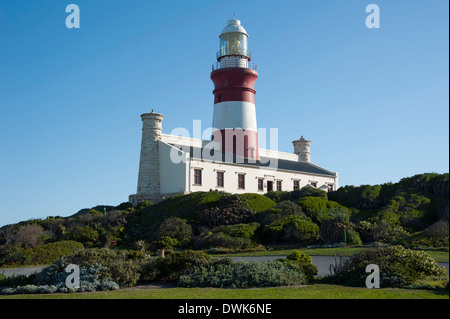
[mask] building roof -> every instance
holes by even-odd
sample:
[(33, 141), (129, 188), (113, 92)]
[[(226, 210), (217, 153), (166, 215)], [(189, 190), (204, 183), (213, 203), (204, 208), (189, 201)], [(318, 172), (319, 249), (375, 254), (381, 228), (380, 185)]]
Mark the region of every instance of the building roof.
[(172, 146), (184, 151), (189, 147), (189, 154), (190, 158), (200, 160), (212, 160), (219, 163), (242, 165), (257, 167), (277, 169), (312, 174), (317, 174), (331, 176), (336, 176), (336, 173), (329, 171), (311, 163), (294, 161), (274, 157), (260, 156), (260, 160), (257, 161), (236, 156), (236, 154), (226, 153), (220, 150), (217, 155), (214, 148), (209, 149), (197, 147), (175, 145), (171, 144)]
[(248, 36), (247, 32), (241, 24), (240, 20), (234, 18), (232, 19), (227, 21), (227, 26), (224, 28), (219, 36), (219, 37), (226, 33), (233, 33), (237, 32), (238, 33), (242, 33)]

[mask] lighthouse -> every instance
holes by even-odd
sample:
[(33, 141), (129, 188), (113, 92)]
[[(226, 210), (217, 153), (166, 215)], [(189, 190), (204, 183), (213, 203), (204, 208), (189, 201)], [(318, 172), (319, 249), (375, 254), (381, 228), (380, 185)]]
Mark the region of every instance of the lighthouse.
[(136, 194), (129, 195), (129, 202), (136, 206), (139, 202), (148, 201), (156, 203), (171, 196), (215, 190), (233, 194), (253, 193), (262, 194), (271, 191), (291, 191), (308, 186), (330, 191), (338, 189), (338, 174), (311, 163), (310, 141), (302, 137), (293, 141), (294, 152), (282, 152), (258, 147), (258, 142), (254, 87), (258, 74), (248, 47), (248, 34), (239, 20), (233, 17), (219, 35), (220, 47), (210, 75), (214, 86), (214, 99), (213, 122), (211, 136), (212, 141), (163, 133), (163, 123), (164, 115), (154, 112), (142, 114), (142, 136), (137, 189)]
[(239, 20), (234, 17), (227, 24), (219, 36), (220, 42), (220, 48), (216, 55), (217, 62), (212, 65), (211, 79), (214, 85), (214, 106), (212, 132), (212, 140), (219, 143), (222, 150), (227, 153), (232, 153), (239, 157), (254, 160), (259, 160), (255, 99), (255, 92), (254, 85), (258, 75), (255, 64), (251, 60), (251, 54), (248, 48), (248, 34)]

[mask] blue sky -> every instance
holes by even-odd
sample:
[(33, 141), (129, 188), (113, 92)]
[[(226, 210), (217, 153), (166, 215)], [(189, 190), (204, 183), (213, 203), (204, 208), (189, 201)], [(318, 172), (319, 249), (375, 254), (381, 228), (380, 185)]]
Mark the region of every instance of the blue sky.
[[(234, 12), (250, 35), (249, 47), (260, 74), (255, 86), (258, 127), (278, 129), (278, 150), (293, 152), (292, 141), (302, 135), (311, 141), (311, 162), (339, 173), (340, 185), (379, 184), (426, 172), (449, 172), (449, 33), (448, 0), (395, 1), (377, 0), (266, 1), (262, 0), (230, 1), (69, 0), (0, 0), (0, 226), (29, 219), (71, 215), (81, 209), (101, 204), (117, 205), (136, 192), (141, 135), (140, 114), (154, 110), (165, 115), (163, 129), (166, 134), (178, 127), (192, 128), (192, 120), (201, 120), (204, 130), (212, 124), (213, 86), (209, 76), (219, 45), (218, 35)], [(80, 9), (80, 29), (66, 29), (66, 5), (76, 3)], [(365, 7), (372, 3), (380, 6), (380, 29), (367, 29)]]

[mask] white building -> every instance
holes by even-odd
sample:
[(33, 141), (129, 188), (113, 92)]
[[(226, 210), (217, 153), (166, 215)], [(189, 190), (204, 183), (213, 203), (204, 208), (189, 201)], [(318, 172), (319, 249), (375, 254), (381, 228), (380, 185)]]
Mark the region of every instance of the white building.
[(265, 193), (272, 190), (291, 191), (308, 185), (328, 191), (338, 189), (338, 174), (311, 163), (310, 154), (310, 142), (302, 137), (298, 140), (293, 141), (294, 153), (288, 153), (258, 148), (254, 83), (258, 76), (248, 48), (248, 34), (237, 19), (232, 18), (220, 35), (220, 49), (217, 53), (217, 62), (212, 67), (211, 78), (215, 85), (212, 141), (206, 141), (162, 133), (163, 115), (154, 112), (142, 114), (143, 128), (137, 193), (129, 196), (129, 201), (134, 205), (141, 201), (148, 200), (156, 202), (173, 195), (201, 191), (217, 190), (233, 193)]

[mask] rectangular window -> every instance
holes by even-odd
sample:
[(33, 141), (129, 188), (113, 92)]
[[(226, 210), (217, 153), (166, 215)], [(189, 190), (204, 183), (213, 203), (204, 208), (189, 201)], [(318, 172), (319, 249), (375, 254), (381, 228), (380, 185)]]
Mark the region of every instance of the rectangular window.
[(219, 172), (221, 171), (217, 172), (217, 187), (224, 187), (224, 172)]
[(258, 191), (263, 191), (264, 189), (264, 179), (260, 178), (258, 180)]
[(197, 185), (202, 185), (202, 170), (200, 169), (194, 169), (194, 184)]
[(279, 179), (276, 183), (277, 191), (282, 191), (282, 181), (280, 180)]
[(328, 184), (328, 192), (332, 192), (333, 190), (333, 184)]
[(294, 180), (293, 183), (293, 189), (295, 190), (301, 188), (299, 187), (300, 183), (299, 185), (299, 180)]
[(238, 188), (241, 189), (245, 189), (245, 175), (243, 174), (238, 174)]
[(317, 182), (312, 182), (311, 180), (311, 186), (317, 188)]

